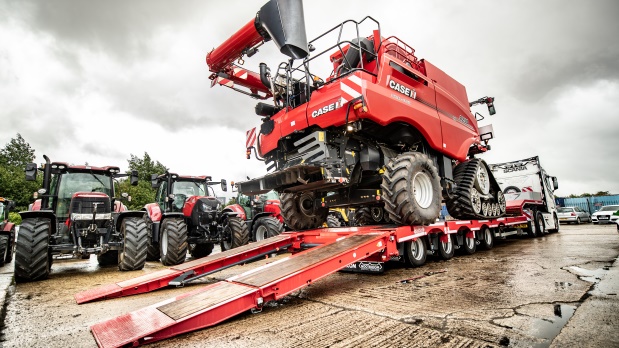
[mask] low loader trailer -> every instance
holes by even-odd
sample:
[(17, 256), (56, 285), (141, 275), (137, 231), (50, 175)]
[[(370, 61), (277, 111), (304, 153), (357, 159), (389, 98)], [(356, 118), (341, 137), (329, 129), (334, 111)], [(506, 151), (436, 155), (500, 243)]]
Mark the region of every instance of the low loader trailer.
[(335, 272), (343, 270), (382, 271), (384, 263), (390, 261), (401, 261), (412, 267), (420, 266), (425, 263), (427, 255), (435, 255), (443, 259), (453, 258), (456, 248), (467, 254), (473, 254), (478, 246), (488, 249), (493, 247), (495, 239), (515, 234), (521, 235), (535, 221), (522, 209), (525, 205), (542, 204), (542, 201), (507, 201), (507, 211), (513, 215), (487, 220), (446, 220), (427, 225), (409, 226), (381, 225), (334, 228), (325, 228), (288, 232), (263, 240), (121, 282), (105, 285), (76, 294), (75, 298), (78, 304), (143, 293), (170, 286), (182, 286), (192, 281), (229, 267), (259, 259), (276, 252), (289, 251), (292, 255), (227, 279), (189, 292), (136, 311), (125, 314), (96, 324), (90, 328), (99, 347), (125, 347), (150, 343), (214, 325), (247, 311), (259, 312), (267, 302), (278, 300)]

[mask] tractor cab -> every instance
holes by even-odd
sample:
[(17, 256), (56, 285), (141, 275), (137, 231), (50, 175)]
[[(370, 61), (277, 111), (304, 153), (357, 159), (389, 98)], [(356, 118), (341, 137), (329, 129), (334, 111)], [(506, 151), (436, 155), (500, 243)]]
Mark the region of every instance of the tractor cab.
[(278, 208), (276, 212), (274, 206), (279, 206), (279, 196), (276, 191), (270, 191), (264, 194), (254, 195), (250, 195), (250, 196), (239, 193), (237, 200), (238, 203), (244, 211), (247, 218), (247, 220), (251, 220), (255, 214), (263, 212), (267, 212), (280, 213)]

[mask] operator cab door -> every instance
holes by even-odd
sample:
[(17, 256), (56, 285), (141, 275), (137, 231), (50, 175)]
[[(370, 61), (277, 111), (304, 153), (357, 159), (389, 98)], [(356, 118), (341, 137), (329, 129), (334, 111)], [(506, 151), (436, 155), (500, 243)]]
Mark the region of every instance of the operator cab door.
[(168, 194), (167, 183), (167, 181), (163, 181), (159, 187), (156, 196), (156, 201), (163, 213), (164, 212), (165, 212), (167, 208), (166, 202), (166, 198)]

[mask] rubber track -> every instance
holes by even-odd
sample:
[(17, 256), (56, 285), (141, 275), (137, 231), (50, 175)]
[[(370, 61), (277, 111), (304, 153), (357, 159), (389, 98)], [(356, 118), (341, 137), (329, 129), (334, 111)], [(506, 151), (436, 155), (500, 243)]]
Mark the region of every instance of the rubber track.
[[(9, 248), (9, 236), (7, 235), (0, 235), (0, 267), (5, 265), (6, 259), (8, 257), (9, 252), (10, 254), (10, 250), (6, 250)], [(7, 254), (5, 259), (4, 255), (5, 256), (5, 251)]]
[(329, 210), (324, 209), (324, 215), (321, 210), (316, 216), (307, 216), (300, 211), (298, 207), (298, 195), (289, 193), (283, 193), (280, 195), (281, 209), (281, 213), (287, 226), (294, 230), (302, 230), (316, 228), (320, 227), (326, 220), (326, 216)]
[[(185, 261), (188, 247), (187, 240), (187, 227), (185, 223), (182, 219), (172, 218), (168, 218), (162, 223), (161, 230), (162, 234), (167, 231), (167, 238), (168, 242), (166, 255), (161, 255), (161, 262), (167, 266), (171, 266), (181, 264)], [(162, 243), (162, 237), (159, 242)]]
[[(446, 204), (449, 214), (456, 219), (484, 219), (499, 216), (486, 216), (482, 213), (478, 214), (474, 212), (471, 203), (471, 197), (470, 192), (474, 185), (474, 182), (478, 166), (482, 165), (482, 159), (475, 158), (457, 165), (454, 171), (454, 180), (457, 185), (457, 189), (453, 194), (451, 199), (447, 200)], [(490, 176), (491, 171), (488, 171)], [(491, 187), (491, 194), (493, 191)]]
[(271, 216), (259, 217), (259, 221), (255, 222), (253, 228), (253, 232), (254, 240), (258, 240), (256, 235), (257, 229), (260, 225), (264, 225), (267, 229), (267, 238), (275, 236), (281, 234), (284, 230), (284, 225), (280, 222), (278, 218)]
[(17, 240), (16, 247), (15, 276), (18, 282), (25, 281), (33, 281), (48, 278), (50, 267), (48, 255), (50, 224), (50, 219), (45, 219), (34, 218), (30, 219), (23, 219)]
[(130, 217), (123, 220), (125, 236), (124, 239), (124, 247), (122, 251), (119, 251), (123, 253), (122, 262), (118, 263), (119, 270), (123, 271), (138, 270), (143, 269), (146, 259), (147, 238), (148, 238), (146, 225), (143, 219), (134, 217)]
[[(386, 167), (381, 186), (383, 193), (385, 204), (384, 208), (390, 214), (390, 218), (397, 224), (402, 225), (412, 225), (421, 224), (425, 225), (433, 223), (440, 214), (440, 193), (438, 179), (438, 174), (434, 165), (430, 159), (424, 154), (416, 152), (408, 152), (397, 155)], [(435, 206), (436, 214), (429, 215), (427, 211), (432, 208), (422, 209), (423, 208), (416, 209), (416, 205), (412, 204), (414, 200), (414, 193), (408, 188), (412, 185), (409, 182), (410, 167), (416, 163), (425, 166), (435, 176), (430, 180), (436, 180), (435, 187), (438, 189), (432, 194), (438, 198), (438, 206)]]
[(228, 223), (231, 230), (231, 248), (239, 247), (245, 245), (249, 243), (249, 231), (247, 225), (244, 220), (237, 217), (228, 217)]

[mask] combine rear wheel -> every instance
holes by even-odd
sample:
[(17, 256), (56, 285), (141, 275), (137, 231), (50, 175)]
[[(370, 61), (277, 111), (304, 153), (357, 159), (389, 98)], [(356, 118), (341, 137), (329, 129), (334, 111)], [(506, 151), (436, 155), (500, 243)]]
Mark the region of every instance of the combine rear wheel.
[(211, 254), (214, 247), (214, 245), (210, 243), (205, 243), (207, 244), (189, 244), (188, 248), (189, 252), (193, 258), (200, 258), (205, 257)]
[(431, 160), (424, 153), (408, 152), (399, 155), (392, 159), (386, 167), (381, 186), (385, 203), (385, 209), (391, 220), (400, 225), (411, 225), (422, 224), (426, 225), (435, 222), (439, 215), (441, 199), (439, 178), (436, 168)]
[(123, 245), (121, 250), (117, 252), (118, 258), (117, 256), (118, 267), (120, 271), (130, 271), (143, 269), (146, 259), (146, 255), (147, 241), (148, 237), (146, 224), (142, 218), (132, 217), (128, 217), (122, 220), (121, 225), (120, 232), (123, 237)]
[(51, 255), (48, 250), (50, 229), (50, 220), (41, 218), (30, 218), (23, 220), (18, 234), (16, 246), (15, 269), (14, 273), (17, 282), (23, 282), (40, 280), (48, 277), (51, 266)]
[(323, 225), (327, 218), (328, 212), (328, 208), (319, 207), (315, 205), (315, 197), (313, 193), (304, 193), (300, 194), (292, 193), (282, 193), (280, 197), (281, 203), (281, 213), (287, 226), (294, 230), (301, 230), (317, 228)]
[(276, 217), (270, 216), (267, 216), (259, 218), (254, 222), (253, 227), (253, 235), (255, 241), (260, 241), (265, 239), (271, 237), (278, 235), (282, 233), (284, 229), (283, 224)]
[(187, 227), (184, 221), (179, 218), (166, 218), (161, 225), (161, 235), (159, 244), (160, 246), (160, 256), (162, 264), (169, 266), (177, 265), (182, 263), (185, 261), (188, 247), (187, 240)]
[(241, 219), (233, 216), (229, 216), (224, 227), (224, 237), (221, 243), (221, 250), (224, 251), (244, 245), (248, 244), (249, 240), (249, 231), (245, 222)]
[(424, 238), (417, 238), (416, 240), (410, 241), (404, 243), (404, 259), (407, 265), (413, 267), (417, 267), (421, 266), (426, 263), (427, 253), (427, 249), (426, 244)]

